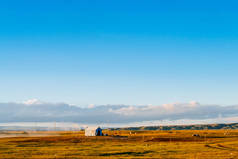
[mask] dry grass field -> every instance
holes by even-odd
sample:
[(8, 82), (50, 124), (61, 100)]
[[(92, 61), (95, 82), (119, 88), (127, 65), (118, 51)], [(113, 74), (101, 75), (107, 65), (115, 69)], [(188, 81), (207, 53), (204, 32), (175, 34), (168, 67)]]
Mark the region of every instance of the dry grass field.
[[(70, 159), (79, 158), (155, 158), (161, 158), (165, 159), (170, 158), (209, 159), (207, 158), (219, 159), (238, 158), (238, 130), (190, 130), (158, 131), (126, 131), (122, 130), (118, 131), (113, 131), (106, 130), (102, 131), (110, 136), (96, 137), (85, 137), (83, 131), (77, 132), (34, 132), (30, 133), (24, 132), (4, 132), (5, 136), (0, 139), (0, 159), (9, 158), (40, 158), (44, 159), (51, 158), (66, 158)], [(194, 138), (193, 134), (200, 134)]]

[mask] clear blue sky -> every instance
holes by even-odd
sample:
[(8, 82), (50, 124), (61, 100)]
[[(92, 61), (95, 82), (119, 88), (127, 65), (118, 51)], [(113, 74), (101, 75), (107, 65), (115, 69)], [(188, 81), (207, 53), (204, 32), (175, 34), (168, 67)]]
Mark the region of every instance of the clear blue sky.
[(211, 0), (153, 0), (107, 0), (94, 1), (66, 0), (20, 0), (0, 1), (0, 102), (13, 102), (36, 98), (44, 101), (55, 102), (64, 102), (81, 105), (88, 104), (161, 104), (165, 103), (195, 101), (208, 104), (238, 104), (238, 83), (238, 2), (234, 0), (227, 1)]

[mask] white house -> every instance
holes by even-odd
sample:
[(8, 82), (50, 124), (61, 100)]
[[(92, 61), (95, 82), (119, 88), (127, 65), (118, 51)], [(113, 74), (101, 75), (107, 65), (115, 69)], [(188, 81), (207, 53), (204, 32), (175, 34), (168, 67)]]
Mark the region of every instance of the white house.
[(103, 130), (99, 127), (86, 127), (85, 130), (85, 136), (103, 136), (102, 131)]

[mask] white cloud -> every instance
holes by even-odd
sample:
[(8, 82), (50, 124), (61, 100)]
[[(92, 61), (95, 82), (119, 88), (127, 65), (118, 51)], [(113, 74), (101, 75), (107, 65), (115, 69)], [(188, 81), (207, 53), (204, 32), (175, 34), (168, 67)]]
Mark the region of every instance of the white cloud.
[(83, 107), (75, 106), (63, 103), (48, 103), (42, 102), (36, 99), (32, 99), (24, 102), (25, 103), (0, 103), (0, 121), (3, 122), (66, 122), (89, 123), (131, 123), (136, 122), (155, 121), (164, 120), (177, 121), (181, 121), (185, 119), (190, 121), (195, 120), (218, 119), (222, 121), (222, 119), (227, 118), (238, 117), (238, 106), (231, 106), (209, 105), (204, 105), (197, 102), (179, 103), (166, 104), (162, 105), (146, 105), (142, 106), (124, 105), (103, 105), (99, 106), (91, 105), (88, 107)]
[(130, 106), (126, 107), (123, 107), (119, 109), (113, 110), (114, 109), (109, 109), (109, 113), (110, 112), (114, 113), (128, 116), (133, 115), (135, 115), (137, 112), (139, 108), (138, 108), (134, 106)]
[(186, 112), (191, 110), (196, 109), (196, 107), (200, 106), (201, 105), (197, 102), (196, 102), (192, 101), (194, 102), (184, 103), (179, 103), (163, 104), (161, 107), (160, 105), (156, 106), (151, 105), (141, 106), (130, 106), (124, 107), (117, 109), (116, 108), (111, 110), (110, 111), (110, 112), (127, 116), (132, 115), (138, 116), (139, 115), (158, 115), (175, 114)]
[(88, 108), (94, 108), (95, 106), (95, 104), (90, 104), (89, 103)]
[(201, 103), (194, 101), (192, 101), (188, 104), (193, 107), (195, 106), (199, 106), (200, 104)]
[(23, 102), (23, 104), (28, 105), (36, 105), (44, 103), (42, 102), (37, 99), (30, 99), (28, 100)]

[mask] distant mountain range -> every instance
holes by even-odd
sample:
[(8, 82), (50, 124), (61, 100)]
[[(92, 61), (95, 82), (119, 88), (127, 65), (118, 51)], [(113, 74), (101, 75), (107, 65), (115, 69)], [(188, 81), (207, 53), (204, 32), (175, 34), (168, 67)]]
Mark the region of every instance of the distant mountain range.
[(207, 130), (224, 129), (238, 129), (238, 123), (231, 123), (227, 124), (212, 124), (198, 125), (200, 124), (192, 125), (182, 125), (166, 126), (150, 126), (134, 127), (117, 128), (113, 128), (110, 130)]

